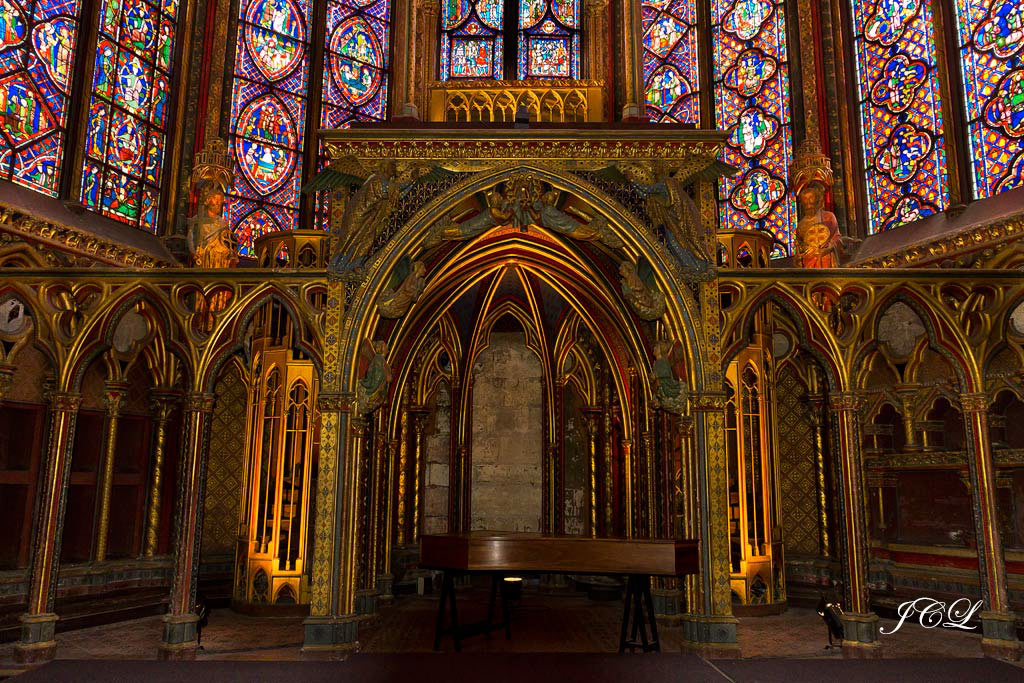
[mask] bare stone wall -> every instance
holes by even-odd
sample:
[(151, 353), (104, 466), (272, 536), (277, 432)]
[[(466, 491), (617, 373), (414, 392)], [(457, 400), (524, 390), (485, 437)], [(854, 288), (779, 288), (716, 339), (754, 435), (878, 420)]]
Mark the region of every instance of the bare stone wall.
[(447, 383), (442, 383), (437, 390), (436, 409), (428, 422), (425, 440), (425, 472), (423, 526), (423, 534), (448, 533), (448, 519), (451, 412), (451, 393)]
[(478, 357), (473, 370), (471, 524), (473, 530), (516, 531), (539, 531), (542, 513), (542, 369), (539, 359), (525, 345), (522, 333), (492, 333), (488, 347)]

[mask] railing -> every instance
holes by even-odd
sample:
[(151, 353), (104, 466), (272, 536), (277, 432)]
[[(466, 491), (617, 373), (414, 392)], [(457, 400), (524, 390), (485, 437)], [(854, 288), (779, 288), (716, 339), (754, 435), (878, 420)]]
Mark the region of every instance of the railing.
[(604, 117), (604, 81), (528, 81), (454, 81), (434, 83), (431, 88), (429, 117), (433, 122), (514, 122), (518, 110), (526, 109), (532, 122), (565, 123), (600, 122)]

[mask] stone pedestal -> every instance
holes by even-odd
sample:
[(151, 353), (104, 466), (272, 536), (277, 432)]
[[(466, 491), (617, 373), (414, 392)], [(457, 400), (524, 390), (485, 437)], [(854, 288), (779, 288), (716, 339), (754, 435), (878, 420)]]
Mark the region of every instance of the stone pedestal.
[(881, 656), (881, 645), (878, 639), (878, 616), (873, 613), (860, 614), (854, 613), (844, 613), (840, 618), (844, 632), (844, 639), (842, 643), (842, 653), (845, 658), (876, 658)]
[(303, 659), (342, 659), (358, 649), (358, 627), (360, 620), (357, 615), (350, 615), (345, 617), (309, 617), (304, 622), (304, 643), (301, 651)]
[(197, 639), (198, 615), (191, 613), (176, 615), (167, 614), (163, 618), (164, 628), (161, 642), (158, 647), (157, 657), (161, 660), (191, 660), (195, 658), (198, 645)]
[(982, 649), (985, 655), (1003, 660), (1016, 661), (1021, 659), (1022, 651), (1022, 643), (1017, 639), (1014, 614), (1006, 612), (982, 612), (980, 616), (982, 623), (983, 636), (982, 641)]
[(714, 616), (683, 614), (680, 621), (683, 631), (683, 650), (708, 657), (729, 658), (736, 658), (741, 657), (737, 639), (737, 628), (738, 620), (732, 616)]
[(55, 638), (55, 626), (58, 619), (58, 615), (51, 613), (41, 614), (24, 614), (20, 616), (22, 627), (21, 640), (15, 645), (15, 660), (21, 664), (40, 664), (54, 659), (57, 645)]

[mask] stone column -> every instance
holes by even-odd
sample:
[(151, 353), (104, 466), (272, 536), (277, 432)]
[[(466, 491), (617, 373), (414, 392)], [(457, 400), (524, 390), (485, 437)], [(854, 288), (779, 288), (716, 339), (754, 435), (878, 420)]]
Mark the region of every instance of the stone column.
[(124, 382), (106, 382), (104, 386), (107, 411), (107, 426), (103, 461), (99, 486), (99, 520), (94, 557), (95, 562), (100, 563), (105, 561), (108, 542), (109, 518), (119, 422), (119, 416), (122, 402), (128, 387)]
[(846, 593), (845, 612), (842, 619), (844, 629), (843, 654), (849, 657), (875, 657), (880, 655), (880, 645), (878, 641), (878, 617), (870, 611), (867, 577), (867, 563), (868, 545), (866, 519), (864, 471), (861, 449), (862, 437), (859, 415), (861, 404), (859, 397), (851, 392), (830, 395), (830, 406), (837, 428), (837, 439), (839, 447), (840, 479), (842, 483), (843, 525), (846, 553), (845, 559)]
[(209, 427), (215, 398), (211, 393), (192, 393), (187, 396), (183, 421), (184, 443), (178, 488), (179, 502), (175, 525), (174, 572), (168, 612), (163, 618), (164, 628), (158, 651), (158, 659), (194, 659), (197, 647), (196, 632), (198, 618), (195, 609), (202, 527), (203, 496), (205, 488), (205, 475), (210, 435)]
[(157, 550), (160, 524), (164, 461), (165, 457), (168, 421), (173, 409), (173, 404), (178, 395), (168, 392), (153, 392), (151, 397), (155, 420), (155, 428), (156, 432), (154, 445), (153, 466), (147, 512), (144, 552), (144, 557), (149, 558), (154, 557)]
[(730, 566), (729, 510), (724, 421), (725, 394), (720, 392), (705, 392), (691, 396), (696, 454), (695, 489), (698, 493), (699, 510), (694, 515), (700, 535), (701, 573), (698, 593), (700, 598), (687, 605), (687, 613), (682, 616), (685, 647), (690, 650), (724, 656), (740, 656), (737, 641), (737, 620), (732, 614), (729, 582)]
[(13, 384), (15, 369), (14, 365), (7, 363), (0, 363), (0, 405), (2, 405), (5, 398), (10, 389)]
[(1006, 659), (1016, 660), (1021, 658), (1021, 643), (1017, 638), (1013, 614), (1009, 608), (1004, 551), (1000, 537), (996, 506), (996, 479), (992, 456), (988, 418), (988, 396), (983, 393), (971, 393), (960, 396), (963, 411), (968, 447), (973, 509), (977, 542), (979, 576), (985, 610), (981, 615), (983, 631), (982, 648), (986, 655)]
[(78, 394), (58, 392), (50, 395), (50, 435), (38, 493), (38, 499), (33, 527), (34, 532), (30, 570), (27, 612), (21, 616), (22, 630), (20, 639), (16, 646), (15, 657), (20, 663), (34, 663), (52, 660), (56, 652), (55, 627), (58, 616), (53, 612), (67, 492), (76, 419), (81, 400)]
[(584, 31), (585, 50), (588, 72), (584, 74), (586, 79), (597, 80), (602, 80), (606, 78), (606, 67), (608, 60), (608, 47), (609, 43), (608, 26), (608, 12), (609, 4), (608, 0), (584, 0), (584, 7), (585, 16)]

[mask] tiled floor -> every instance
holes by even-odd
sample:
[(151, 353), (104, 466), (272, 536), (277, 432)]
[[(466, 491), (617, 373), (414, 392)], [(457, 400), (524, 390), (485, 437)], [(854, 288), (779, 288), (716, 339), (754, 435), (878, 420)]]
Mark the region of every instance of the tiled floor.
[[(617, 647), (621, 602), (594, 602), (575, 595), (554, 595), (527, 592), (513, 613), (512, 639), (507, 641), (497, 632), (489, 640), (479, 636), (464, 641), (464, 652), (613, 652)], [(299, 659), (302, 636), (302, 618), (254, 618), (221, 609), (212, 611), (207, 628), (203, 631), (201, 659)], [(838, 650), (825, 650), (826, 629), (814, 611), (806, 609), (792, 609), (779, 616), (740, 619), (739, 643), (743, 657), (840, 657)], [(58, 657), (64, 659), (153, 659), (162, 626), (159, 616), (58, 634)], [(403, 597), (382, 608), (379, 620), (361, 631), (361, 650), (368, 652), (428, 652), (432, 650), (436, 597)], [(884, 657), (980, 657), (980, 634), (928, 628), (908, 622), (895, 634), (881, 636)], [(482, 591), (460, 597), (460, 618), (464, 624), (480, 619), (485, 611)], [(680, 628), (661, 628), (664, 651), (680, 650)], [(0, 645), (0, 663), (10, 659), (13, 647)], [(882, 619), (883, 628), (890, 631), (897, 622)], [(451, 642), (447, 641), (444, 649), (451, 649)]]

